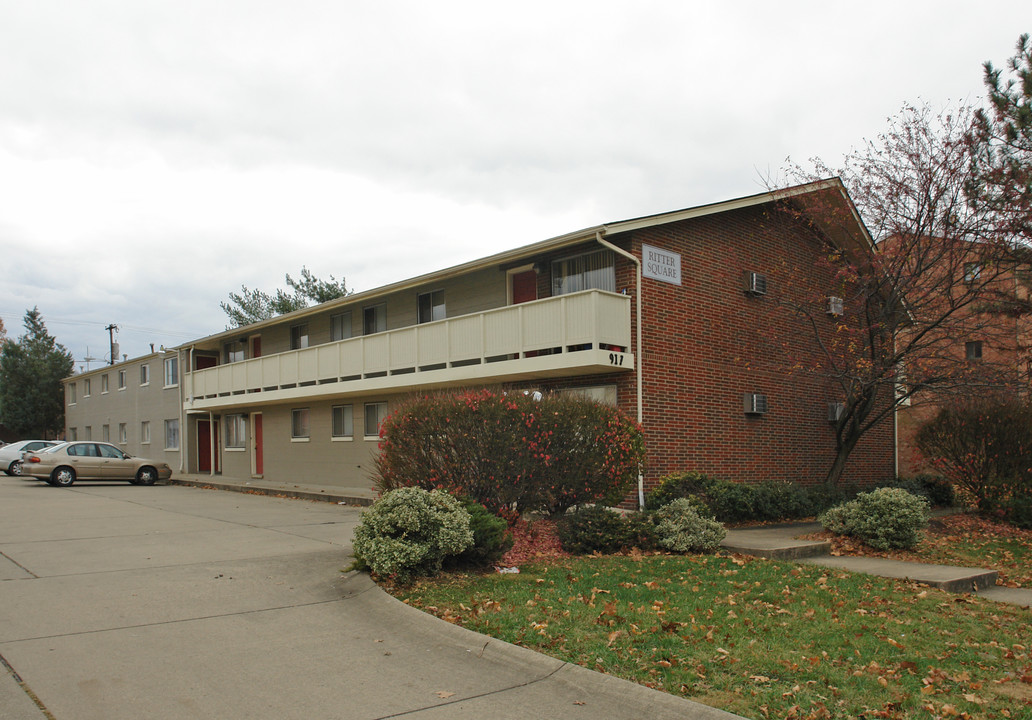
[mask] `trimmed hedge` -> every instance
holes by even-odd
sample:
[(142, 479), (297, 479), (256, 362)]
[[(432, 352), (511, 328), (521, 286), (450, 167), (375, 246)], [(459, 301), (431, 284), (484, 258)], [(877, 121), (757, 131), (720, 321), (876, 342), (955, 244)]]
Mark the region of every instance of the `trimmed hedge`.
[(644, 462), (644, 442), (640, 426), (618, 409), (580, 397), (549, 394), (538, 399), (520, 392), (500, 393), (482, 390), (410, 398), (381, 425), (380, 453), (376, 460), (375, 482), (383, 491), (409, 486), (443, 490), (457, 496), (468, 496), (509, 520), (531, 510), (558, 516), (573, 506), (589, 504), (616, 505), (632, 490)]
[(608, 508), (597, 506), (591, 506), (578, 509), (560, 519), (557, 524), (558, 535), (564, 550), (573, 554), (612, 553), (632, 548), (647, 549), (655, 545), (654, 528), (648, 517), (637, 514), (625, 516)]
[(920, 541), (922, 530), (928, 525), (929, 505), (928, 500), (898, 488), (880, 488), (871, 492), (859, 493), (853, 501), (831, 508), (817, 519), (826, 529), (836, 534), (858, 537), (873, 548), (881, 550), (914, 548)]

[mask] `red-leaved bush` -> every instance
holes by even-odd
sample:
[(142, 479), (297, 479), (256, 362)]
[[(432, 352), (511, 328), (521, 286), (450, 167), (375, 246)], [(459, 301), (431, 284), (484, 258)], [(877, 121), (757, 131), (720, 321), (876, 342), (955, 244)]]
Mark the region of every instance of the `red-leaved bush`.
[(468, 496), (511, 521), (528, 511), (560, 514), (572, 506), (590, 503), (610, 505), (619, 503), (631, 490), (644, 463), (644, 441), (639, 425), (616, 408), (572, 395), (548, 394), (536, 399), (519, 391), (507, 392), (481, 390), (413, 397), (383, 421), (375, 481), (382, 491), (408, 486), (445, 490), (456, 496)]

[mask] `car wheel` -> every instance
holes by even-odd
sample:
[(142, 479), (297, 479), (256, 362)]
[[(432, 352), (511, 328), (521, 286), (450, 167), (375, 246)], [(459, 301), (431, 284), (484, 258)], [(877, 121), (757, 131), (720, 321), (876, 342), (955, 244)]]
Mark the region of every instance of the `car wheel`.
[(149, 467), (144, 467), (139, 470), (135, 479), (137, 484), (144, 485), (154, 485), (158, 478), (158, 475), (156, 469), (148, 466)]
[(74, 469), (65, 465), (54, 470), (51, 476), (52, 484), (62, 487), (66, 487), (70, 486), (75, 482), (76, 476)]
[(22, 461), (17, 460), (10, 463), (7, 470), (7, 474), (13, 476), (20, 476), (22, 473)]

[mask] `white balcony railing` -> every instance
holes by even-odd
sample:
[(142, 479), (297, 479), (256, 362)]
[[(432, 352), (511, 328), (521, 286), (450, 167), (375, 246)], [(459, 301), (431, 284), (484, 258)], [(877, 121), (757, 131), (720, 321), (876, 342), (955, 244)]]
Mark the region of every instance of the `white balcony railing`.
[(443, 320), (262, 357), (191, 372), (187, 378), (192, 400), (350, 381), (415, 373), (427, 375), (406, 384), (416, 385), (433, 382), (432, 374), (443, 369), (480, 365), (501, 361), (521, 360), (521, 374), (546, 355), (575, 354), (586, 349), (626, 352), (631, 343), (630, 297), (597, 290), (590, 290)]

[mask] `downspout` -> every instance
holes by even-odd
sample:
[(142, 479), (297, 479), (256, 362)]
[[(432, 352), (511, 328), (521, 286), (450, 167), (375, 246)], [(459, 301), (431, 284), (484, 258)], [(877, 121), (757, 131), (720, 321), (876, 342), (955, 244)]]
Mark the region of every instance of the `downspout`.
[[(636, 389), (637, 421), (639, 426), (643, 426), (642, 347), (642, 284), (641, 261), (634, 255), (620, 248), (603, 238), (604, 228), (600, 231), (596, 231), (596, 239), (599, 244), (609, 249), (634, 263), (636, 272), (636, 326), (635, 375)], [(638, 495), (639, 509), (643, 511), (645, 506), (643, 473), (639, 472), (638, 477)]]

